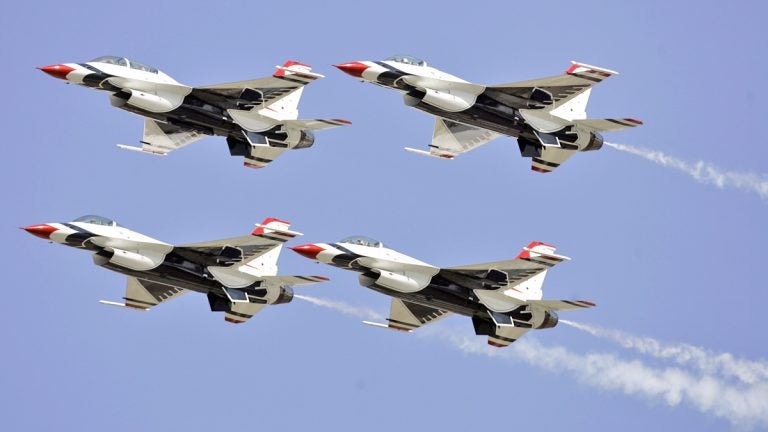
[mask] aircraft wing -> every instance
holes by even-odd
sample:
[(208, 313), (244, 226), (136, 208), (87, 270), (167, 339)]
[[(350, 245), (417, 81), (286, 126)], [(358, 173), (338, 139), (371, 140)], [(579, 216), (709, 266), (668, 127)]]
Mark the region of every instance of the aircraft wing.
[(118, 145), (120, 148), (158, 155), (165, 155), (170, 152), (183, 147), (205, 137), (206, 135), (193, 130), (185, 129), (172, 125), (158, 122), (145, 117), (143, 137), (141, 141), (142, 147), (134, 147), (122, 145)]
[(389, 324), (382, 324), (365, 321), (366, 324), (380, 327), (384, 327), (405, 332), (409, 332), (424, 325), (441, 319), (450, 314), (449, 312), (421, 305), (392, 297), (389, 317), (387, 320)]
[(470, 126), (437, 117), (435, 124), (432, 142), (429, 146), (429, 151), (425, 151), (406, 147), (406, 150), (417, 153), (444, 159), (452, 159), (458, 155), (472, 150), (500, 136), (500, 134), (484, 129)]
[(430, 277), (436, 274), (439, 269), (431, 265), (425, 264), (408, 263), (389, 259), (369, 257), (360, 257), (355, 260), (355, 263), (360, 266), (371, 269), (376, 269), (394, 272), (413, 272), (430, 276)]
[(543, 108), (547, 107), (554, 108), (565, 103), (605, 79), (618, 73), (614, 71), (578, 62), (572, 62), (571, 66), (563, 75), (491, 86), (487, 87), (485, 91), (486, 95), (500, 102), (515, 108)]
[(630, 118), (612, 118), (598, 119), (590, 119), (574, 120), (573, 123), (578, 126), (597, 131), (614, 131), (639, 126), (643, 124), (641, 121)]
[(344, 119), (299, 119), (295, 120), (284, 120), (283, 122), (287, 128), (293, 128), (303, 130), (319, 130), (349, 125), (351, 122)]
[(106, 301), (101, 301), (101, 303), (110, 305), (121, 306), (142, 310), (147, 310), (163, 302), (170, 300), (188, 292), (186, 289), (170, 285), (162, 284), (138, 279), (134, 277), (128, 277), (125, 296), (123, 298), (125, 302), (121, 303)]
[(299, 286), (325, 282), (329, 280), (327, 277), (321, 276), (316, 276), (261, 276), (260, 279), (272, 284), (278, 285)]
[(311, 67), (294, 61), (288, 61), (282, 66), (275, 66), (279, 70), (271, 76), (263, 78), (197, 87), (192, 90), (192, 94), (204, 100), (215, 102), (220, 105), (222, 100), (230, 100), (243, 105), (258, 106), (266, 106), (274, 103), (324, 75), (311, 72)]
[(461, 92), (473, 95), (478, 95), (483, 92), (485, 86), (462, 81), (454, 81), (418, 75), (405, 75), (402, 79), (408, 84), (421, 89), (430, 89), (445, 92)]
[(441, 274), (453, 279), (465, 282), (470, 286), (485, 289), (496, 289), (506, 287), (513, 287), (529, 279), (570, 258), (554, 253), (554, 247), (538, 242), (531, 242), (515, 259), (510, 260), (477, 264), (445, 268), (441, 270)]
[(285, 242), (302, 234), (288, 229), (280, 229), (266, 226), (270, 219), (266, 219), (262, 224), (256, 224), (257, 227), (250, 235), (183, 245), (174, 247), (175, 252), (194, 262), (208, 266), (224, 266), (247, 262), (260, 256), (281, 245)]

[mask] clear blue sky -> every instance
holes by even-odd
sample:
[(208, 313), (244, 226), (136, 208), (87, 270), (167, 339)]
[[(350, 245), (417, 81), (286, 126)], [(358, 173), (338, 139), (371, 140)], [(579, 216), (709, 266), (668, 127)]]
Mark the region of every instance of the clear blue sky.
[[(545, 297), (593, 299), (599, 307), (561, 317), (755, 360), (768, 358), (768, 338), (763, 313), (768, 297), (764, 276), (767, 203), (752, 193), (706, 187), (683, 175), (609, 148), (575, 157), (552, 175), (533, 174), (512, 139), (501, 139), (448, 163), (403, 152), (402, 146), (423, 147), (431, 140), (432, 118), (405, 106), (395, 93), (357, 82), (329, 65), (408, 52), (469, 81), (492, 84), (558, 74), (574, 59), (620, 71), (593, 91), (588, 113), (593, 117), (631, 116), (645, 121), (644, 127), (607, 135), (607, 140), (658, 149), (687, 160), (707, 160), (727, 169), (766, 173), (765, 102), (765, 5), (761, 2), (582, 2), (390, 2), (374, 3), (260, 2), (9, 2), (0, 17), (2, 39), (4, 151), (0, 173), (5, 270), (4, 307), (0, 319), (0, 415), (6, 430), (87, 430), (336, 429), (395, 430), (522, 429), (724, 430), (733, 424), (685, 403), (671, 407), (663, 401), (599, 388), (567, 372), (553, 373), (528, 362), (469, 355), (440, 340), (377, 330), (349, 317), (299, 301), (267, 309), (245, 325), (233, 326), (209, 311), (205, 297), (191, 294), (145, 314), (98, 305), (98, 299), (120, 299), (125, 277), (94, 267), (87, 253), (45, 243), (17, 229), (28, 224), (69, 220), (87, 213), (102, 214), (136, 230), (174, 244), (241, 235), (268, 215), (290, 220), (305, 236), (298, 242), (332, 241), (351, 234), (366, 234), (430, 263), (446, 266), (511, 258), (532, 239), (552, 243), (573, 260), (549, 272)], [(229, 157), (223, 138), (208, 138), (162, 159), (118, 150), (115, 143), (136, 144), (141, 137), (142, 119), (110, 107), (106, 95), (64, 84), (33, 69), (46, 64), (85, 61), (104, 54), (124, 55), (158, 67), (187, 85), (201, 85), (266, 76), (287, 58), (306, 62), (328, 77), (309, 85), (300, 106), (302, 117), (348, 117), (353, 126), (318, 133), (315, 147), (285, 155), (264, 171), (244, 169), (240, 158)], [(387, 312), (388, 298), (358, 286), (355, 274), (320, 266), (287, 251), (280, 261), (281, 273), (330, 275), (332, 282), (296, 290)], [(581, 354), (611, 353), (627, 361), (651, 361), (566, 326), (527, 335), (532, 342)], [(470, 320), (454, 317), (434, 325), (471, 337)]]

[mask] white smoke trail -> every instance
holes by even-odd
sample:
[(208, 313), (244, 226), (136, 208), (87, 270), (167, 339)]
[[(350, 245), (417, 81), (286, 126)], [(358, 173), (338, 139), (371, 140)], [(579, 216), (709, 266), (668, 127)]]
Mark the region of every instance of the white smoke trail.
[[(661, 399), (672, 407), (685, 403), (702, 413), (724, 418), (739, 427), (757, 427), (768, 428), (768, 380), (756, 373), (751, 379), (749, 375), (737, 375), (742, 382), (734, 383), (722, 377), (712, 376), (707, 367), (700, 367), (698, 362), (694, 362), (697, 370), (674, 367), (656, 367), (644, 364), (641, 360), (624, 360), (611, 353), (599, 353), (581, 354), (572, 352), (562, 347), (549, 347), (543, 346), (530, 337), (517, 342), (510, 347), (501, 349), (489, 347), (483, 338), (459, 336), (459, 332), (448, 330), (444, 327), (433, 327), (422, 332), (422, 336), (435, 338), (446, 342), (465, 353), (513, 361), (521, 361), (554, 373), (567, 373), (582, 383), (605, 390), (619, 391), (627, 395), (640, 397), (653, 401)], [(353, 306), (343, 302), (298, 295), (295, 297), (356, 318), (383, 319), (382, 315), (370, 309)], [(657, 355), (662, 359), (673, 359), (683, 366), (688, 365), (688, 361), (679, 361), (675, 355)], [(646, 353), (658, 353), (664, 351), (648, 349)], [(718, 364), (721, 371), (729, 370)], [(756, 362), (745, 362), (751, 364), (761, 364)], [(633, 349), (640, 344), (632, 344)]]
[(319, 298), (310, 296), (296, 294), (294, 297), (311, 303), (316, 305), (334, 310), (348, 316), (364, 319), (382, 321), (385, 317), (381, 314), (369, 308), (353, 306), (344, 302)]
[(719, 188), (732, 187), (756, 193), (763, 199), (768, 199), (768, 178), (764, 175), (751, 172), (725, 171), (714, 165), (700, 160), (693, 164), (666, 154), (662, 152), (624, 144), (606, 143), (606, 145), (618, 150), (639, 156), (663, 166), (672, 168), (685, 173), (698, 182), (704, 184), (712, 184)]
[(708, 374), (718, 374), (724, 377), (733, 377), (747, 384), (755, 384), (762, 381), (768, 381), (768, 362), (754, 361), (735, 358), (731, 353), (713, 353), (702, 348), (682, 343), (672, 344), (666, 344), (650, 337), (635, 336), (625, 332), (560, 319), (560, 322), (595, 336), (612, 341), (626, 348), (661, 359), (671, 360), (682, 366), (693, 366), (703, 373)]
[(521, 360), (531, 365), (556, 373), (566, 373), (584, 384), (605, 390), (619, 391), (626, 395), (641, 397), (651, 401), (662, 400), (672, 408), (684, 403), (703, 413), (726, 419), (736, 426), (745, 428), (758, 427), (768, 427), (768, 380), (749, 385), (732, 383), (717, 377), (697, 374), (685, 369), (673, 367), (664, 368), (649, 366), (638, 360), (627, 361), (609, 353), (578, 354), (561, 347), (545, 347), (531, 338), (520, 340), (507, 349), (490, 348), (480, 337), (463, 337), (443, 331), (432, 333), (466, 353), (480, 355), (514, 361)]

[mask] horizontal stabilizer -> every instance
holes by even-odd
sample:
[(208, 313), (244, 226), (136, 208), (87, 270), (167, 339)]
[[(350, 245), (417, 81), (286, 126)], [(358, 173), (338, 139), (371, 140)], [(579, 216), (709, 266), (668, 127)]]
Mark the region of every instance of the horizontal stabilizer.
[(614, 131), (639, 126), (643, 124), (642, 121), (630, 118), (606, 118), (604, 119), (594, 119), (574, 120), (573, 123), (577, 126), (596, 131)]
[(225, 311), (225, 321), (235, 324), (243, 323), (250, 319), (267, 305), (258, 303), (239, 302), (237, 303), (231, 303), (231, 308), (227, 311)]
[(492, 334), (488, 335), (488, 339), (487, 341), (489, 345), (499, 348), (506, 347), (524, 335), (529, 329), (505, 325), (501, 326), (496, 326)]
[(541, 155), (532, 157), (531, 166), (531, 170), (541, 173), (547, 173), (551, 172), (560, 166), (568, 159), (576, 153), (576, 151), (559, 147), (544, 146), (541, 150)]

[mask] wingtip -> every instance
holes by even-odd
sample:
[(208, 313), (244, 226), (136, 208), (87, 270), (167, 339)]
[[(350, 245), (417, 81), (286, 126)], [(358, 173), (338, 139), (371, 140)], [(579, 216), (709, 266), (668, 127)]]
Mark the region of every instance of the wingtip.
[(447, 153), (438, 154), (434, 154), (429, 151), (408, 147), (404, 147), (405, 151), (426, 156), (428, 156), (440, 159), (451, 160), (455, 158), (455, 155)]

